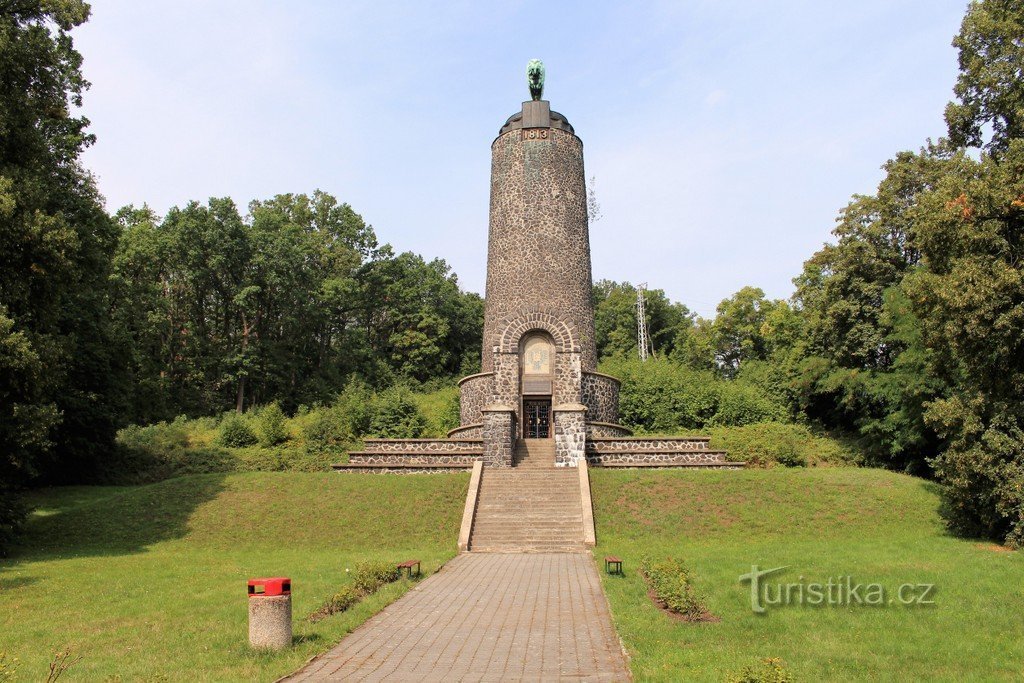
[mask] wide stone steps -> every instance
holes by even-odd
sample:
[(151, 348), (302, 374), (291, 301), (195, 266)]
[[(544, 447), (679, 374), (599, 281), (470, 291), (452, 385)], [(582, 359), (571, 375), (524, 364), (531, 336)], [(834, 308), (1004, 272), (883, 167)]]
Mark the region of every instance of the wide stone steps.
[(478, 552), (577, 552), (583, 549), (583, 521), (578, 470), (554, 467), (554, 447), (551, 441), (527, 442), (520, 441), (515, 452), (516, 467), (508, 469), (484, 469), (481, 476), (469, 545), (470, 551)]
[(517, 441), (513, 459), (515, 468), (521, 470), (550, 469), (554, 467), (555, 457), (555, 449), (553, 439), (522, 439)]

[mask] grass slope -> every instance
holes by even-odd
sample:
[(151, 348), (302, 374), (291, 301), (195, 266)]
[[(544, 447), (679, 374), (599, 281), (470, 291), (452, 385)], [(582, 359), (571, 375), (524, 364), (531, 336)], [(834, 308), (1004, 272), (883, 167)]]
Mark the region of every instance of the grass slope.
[[(406, 580), (391, 585), (349, 611), (311, 625), (305, 618), (346, 581), (346, 569), (365, 559), (421, 559), (428, 574), (454, 555), (468, 474), (385, 476), (289, 473), (256, 473), (225, 475), (195, 475), (139, 487), (73, 487), (37, 492), (34, 500), (38, 507), (19, 552), (0, 564), (0, 651), (21, 659), (18, 680), (43, 680), (51, 654), (66, 647), (84, 658), (67, 673), (73, 680), (271, 680), (293, 670), (314, 654), (323, 651), (411, 586)], [(297, 646), (281, 654), (257, 654), (247, 647), (246, 578), (288, 574), (294, 581), (293, 611)]]
[[(724, 471), (614, 471), (591, 469), (598, 539), (597, 559), (615, 553), (627, 561), (625, 578), (602, 575), (618, 632), (630, 652), (636, 680), (721, 680), (764, 657), (781, 657), (799, 680), (1018, 680), (1024, 673), (1024, 555), (974, 541), (951, 538), (945, 532), (938, 513), (939, 499), (934, 484), (882, 470), (845, 468)], [(767, 583), (820, 582), (846, 574), (863, 583), (879, 582), (892, 592), (902, 583), (935, 583), (935, 606), (826, 607), (796, 606), (770, 608), (764, 616), (751, 612), (749, 584), (737, 580), (755, 564), (764, 569), (788, 565), (786, 571), (766, 579)], [(693, 624), (673, 620), (653, 606), (636, 568), (642, 555), (683, 557), (696, 575), (708, 607), (722, 622)]]

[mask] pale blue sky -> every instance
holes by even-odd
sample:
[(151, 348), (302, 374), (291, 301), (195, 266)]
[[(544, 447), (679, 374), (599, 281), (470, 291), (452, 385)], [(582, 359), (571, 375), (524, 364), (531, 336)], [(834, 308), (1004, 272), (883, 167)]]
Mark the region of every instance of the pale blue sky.
[(466, 290), (484, 292), (491, 140), (527, 94), (524, 72), (528, 58), (542, 58), (547, 66), (546, 99), (572, 122), (585, 147), (587, 177), (594, 176), (603, 217), (591, 227), (594, 277), (648, 283), (707, 316), (721, 299), (747, 284), (761, 286), (771, 297), (788, 297), (803, 261), (828, 239), (838, 211), (854, 193), (873, 192), (887, 158), (944, 134), (942, 114), (956, 76), (956, 52), (950, 45), (966, 7), (966, 0), (591, 2), (253, 2), (94, 0), (92, 20), (74, 33), (91, 87), (83, 108), (99, 141), (84, 157), (111, 209), (146, 202), (160, 213), (193, 199), (230, 195), (243, 207), (252, 199), (322, 189), (351, 204), (394, 247), (448, 260)]

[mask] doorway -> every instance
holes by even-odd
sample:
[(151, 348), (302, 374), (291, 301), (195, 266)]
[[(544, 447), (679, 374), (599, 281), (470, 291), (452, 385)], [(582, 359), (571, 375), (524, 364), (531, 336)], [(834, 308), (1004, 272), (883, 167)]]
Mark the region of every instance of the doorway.
[(551, 403), (550, 399), (524, 399), (523, 406), (524, 421), (523, 430), (524, 437), (530, 439), (545, 439), (550, 438), (550, 425)]

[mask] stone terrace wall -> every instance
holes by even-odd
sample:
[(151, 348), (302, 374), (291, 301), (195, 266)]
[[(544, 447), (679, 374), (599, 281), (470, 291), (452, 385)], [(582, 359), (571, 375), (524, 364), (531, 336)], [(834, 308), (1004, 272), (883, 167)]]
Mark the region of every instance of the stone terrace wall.
[(620, 381), (610, 376), (598, 373), (584, 372), (582, 376), (582, 395), (581, 402), (588, 407), (586, 415), (588, 421), (614, 424), (618, 422), (619, 416), (619, 395)]
[(617, 437), (613, 438), (592, 438), (587, 441), (587, 451), (602, 452), (619, 452), (661, 450), (673, 452), (686, 451), (704, 451), (709, 450), (710, 437)]
[(586, 426), (588, 441), (589, 439), (630, 437), (633, 431), (621, 425), (598, 422), (591, 422), (588, 420)]
[(395, 464), (410, 465), (414, 464), (425, 465), (449, 465), (467, 467), (471, 467), (474, 461), (482, 458), (482, 450), (478, 453), (467, 453), (463, 454), (445, 453), (385, 453), (353, 452), (349, 454), (349, 465), (382, 465)]
[(652, 438), (648, 437), (637, 437), (633, 438), (601, 438), (589, 439), (586, 445), (586, 456), (589, 464), (597, 466), (608, 464), (651, 464), (706, 466), (729, 466), (735, 463), (729, 463), (726, 452), (709, 450), (709, 437)]
[(363, 452), (384, 453), (453, 453), (482, 451), (483, 443), (481, 439), (464, 438), (460, 439), (365, 439)]
[(460, 425), (480, 424), (483, 420), (482, 408), (487, 404), (492, 391), (494, 373), (490, 372), (469, 376), (459, 381), (460, 392)]

